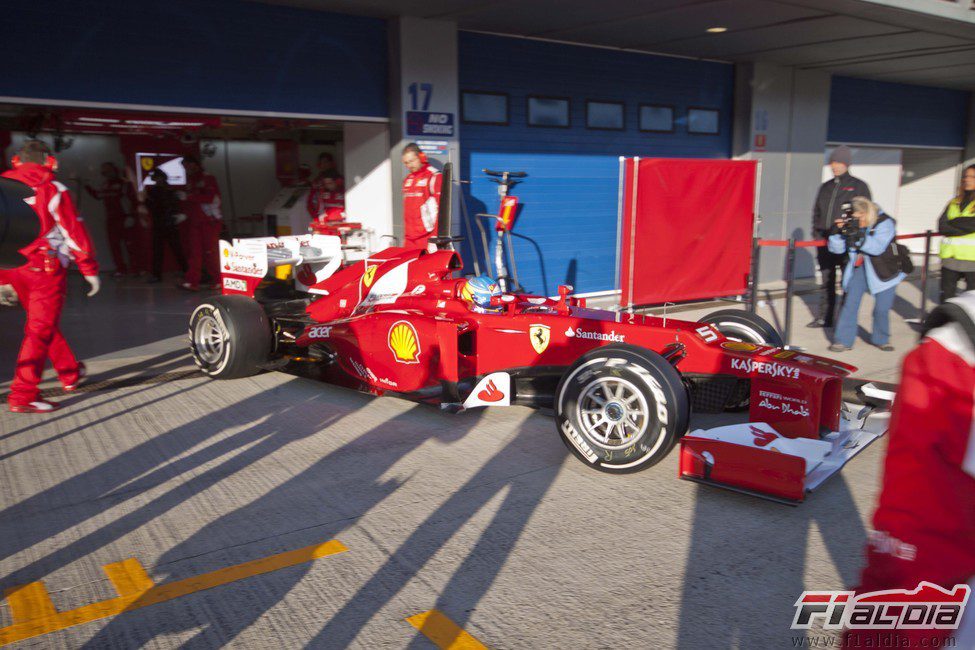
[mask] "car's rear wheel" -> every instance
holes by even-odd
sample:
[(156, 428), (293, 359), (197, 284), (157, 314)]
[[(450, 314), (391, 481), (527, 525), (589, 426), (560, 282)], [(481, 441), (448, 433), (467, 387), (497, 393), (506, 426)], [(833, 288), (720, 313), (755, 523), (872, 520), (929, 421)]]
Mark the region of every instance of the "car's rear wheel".
[(699, 322), (711, 325), (727, 338), (736, 341), (776, 347), (780, 347), (784, 344), (781, 336), (770, 323), (761, 317), (746, 311), (729, 309), (714, 312), (703, 317)]
[[(775, 347), (782, 347), (784, 343), (780, 335), (771, 324), (763, 318), (750, 312), (739, 310), (729, 309), (714, 312), (705, 316), (699, 322), (711, 325), (727, 338), (734, 342), (757, 345), (765, 345)], [(750, 381), (746, 379), (741, 379), (733, 387), (724, 408), (729, 411), (742, 411), (748, 409), (750, 404)]]
[(250, 297), (231, 295), (215, 297), (198, 306), (191, 316), (189, 334), (192, 357), (203, 373), (213, 378), (230, 379), (245, 377), (258, 373), (260, 369), (259, 364), (268, 361), (272, 347), (272, 338), (270, 322), (262, 306)]
[(659, 355), (651, 351), (627, 345), (612, 345), (595, 349), (582, 356), (561, 379), (556, 394), (556, 417), (559, 434), (569, 449), (583, 461), (604, 472), (623, 473), (642, 470), (658, 462), (666, 456), (675, 443), (687, 430), (689, 419), (689, 402), (687, 392), (676, 369)]

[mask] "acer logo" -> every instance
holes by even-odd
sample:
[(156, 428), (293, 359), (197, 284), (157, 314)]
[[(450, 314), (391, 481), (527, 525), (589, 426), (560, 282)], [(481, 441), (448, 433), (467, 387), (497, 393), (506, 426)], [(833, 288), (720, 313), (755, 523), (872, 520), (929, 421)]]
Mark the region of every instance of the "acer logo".
[(317, 326), (309, 329), (308, 335), (309, 338), (329, 338), (331, 334), (332, 326)]
[(486, 402), (497, 402), (504, 399), (504, 393), (497, 388), (493, 380), (488, 382), (488, 383), (484, 389), (478, 393), (477, 398)]

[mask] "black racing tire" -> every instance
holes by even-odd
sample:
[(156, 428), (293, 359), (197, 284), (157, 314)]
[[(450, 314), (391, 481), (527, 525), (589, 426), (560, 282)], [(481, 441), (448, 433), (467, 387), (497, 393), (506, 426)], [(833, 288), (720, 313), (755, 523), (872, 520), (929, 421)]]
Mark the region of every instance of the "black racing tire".
[[(775, 347), (783, 347), (784, 343), (780, 335), (768, 321), (757, 315), (747, 311), (731, 309), (717, 311), (707, 315), (698, 322), (711, 325), (723, 335), (731, 340)], [(725, 407), (727, 411), (737, 412), (747, 410), (750, 405), (750, 379), (741, 379), (736, 385), (733, 393)]]
[(699, 322), (712, 325), (724, 336), (733, 340), (777, 347), (782, 347), (784, 343), (780, 335), (770, 323), (761, 317), (747, 311), (730, 309), (716, 311), (703, 317)]
[(226, 295), (208, 299), (196, 308), (190, 318), (189, 333), (191, 352), (194, 361), (205, 375), (218, 379), (233, 379), (251, 376), (261, 371), (259, 364), (266, 362), (270, 357), (273, 341), (270, 321), (262, 306), (256, 301), (246, 296)]
[(611, 473), (628, 473), (643, 470), (662, 460), (688, 428), (690, 412), (689, 396), (678, 371), (661, 356), (649, 350), (625, 344), (617, 344), (596, 348), (583, 355), (561, 378), (556, 392), (555, 407), (557, 430), (565, 445), (585, 463), (601, 471)]

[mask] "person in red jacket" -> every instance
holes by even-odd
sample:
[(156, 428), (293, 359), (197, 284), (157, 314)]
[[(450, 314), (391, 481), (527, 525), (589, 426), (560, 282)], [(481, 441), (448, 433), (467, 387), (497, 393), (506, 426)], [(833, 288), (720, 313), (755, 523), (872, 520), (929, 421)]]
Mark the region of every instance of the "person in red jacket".
[[(975, 591), (975, 416), (975, 292), (968, 292), (935, 309), (925, 326), (927, 330), (919, 346), (905, 357), (899, 389), (894, 403), (881, 491), (866, 549), (867, 562), (857, 593), (891, 589), (916, 589), (922, 580), (950, 589), (967, 582)], [(917, 647), (975, 647), (975, 603), (970, 601), (958, 631), (929, 629), (847, 630), (844, 647), (856, 648)], [(955, 646), (944, 643), (949, 636), (955, 636)]]
[(404, 179), (402, 187), (403, 197), (404, 237), (406, 247), (426, 249), (432, 252), (436, 247), (428, 242), (429, 238), (436, 233), (442, 176), (437, 170), (428, 164), (427, 158), (417, 144), (411, 143), (404, 147), (402, 161), (409, 173)]
[(214, 176), (204, 173), (198, 159), (188, 155), (182, 161), (188, 177), (182, 203), (184, 213), (187, 217), (188, 231), (188, 269), (180, 288), (190, 291), (199, 291), (203, 270), (209, 275), (209, 282), (218, 283), (220, 276), (218, 247), (220, 234), (222, 230), (221, 196), (218, 184)]
[[(104, 162), (101, 166), (103, 181), (98, 189), (86, 183), (85, 188), (92, 197), (103, 202), (106, 216), (106, 227), (111, 256), (115, 269), (114, 276), (120, 277), (140, 266), (141, 262), (137, 259), (139, 252), (137, 226), (135, 219), (129, 215), (123, 204), (123, 199), (128, 201), (131, 208), (135, 203), (131, 187), (122, 177), (117, 166), (111, 162)], [(128, 264), (124, 254), (128, 253)]]
[(337, 176), (323, 176), (316, 180), (310, 189), (306, 204), (311, 221), (322, 219), (325, 214), (336, 209), (342, 212), (345, 208), (345, 195), (341, 183), (341, 178)]
[(84, 376), (84, 365), (78, 362), (59, 329), (60, 316), (66, 295), (67, 266), (74, 260), (90, 286), (87, 296), (93, 296), (100, 288), (97, 264), (89, 235), (65, 186), (54, 179), (56, 161), (45, 143), (34, 139), (25, 143), (11, 161), (13, 168), (2, 175), (23, 183), (33, 189), (35, 194), (28, 201), (40, 220), (40, 236), (19, 252), (27, 259), (25, 264), (14, 269), (0, 270), (0, 284), (5, 286), (3, 293), (9, 297), (12, 290), (27, 313), (25, 333), (16, 364), (15, 376), (8, 397), (9, 409), (14, 412), (35, 413), (55, 410), (59, 404), (40, 399), (38, 387), (44, 366), (49, 357), (65, 390), (75, 390)]

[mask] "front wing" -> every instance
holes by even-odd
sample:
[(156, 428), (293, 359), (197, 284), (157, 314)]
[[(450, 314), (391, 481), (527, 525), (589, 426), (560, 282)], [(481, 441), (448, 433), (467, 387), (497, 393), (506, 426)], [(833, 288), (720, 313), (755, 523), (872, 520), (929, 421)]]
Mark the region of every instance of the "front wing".
[(886, 433), (890, 415), (889, 410), (845, 402), (842, 410), (839, 429), (818, 439), (784, 437), (767, 423), (746, 423), (693, 431), (681, 439), (679, 477), (796, 506), (811, 492), (836, 473), (849, 461)]

